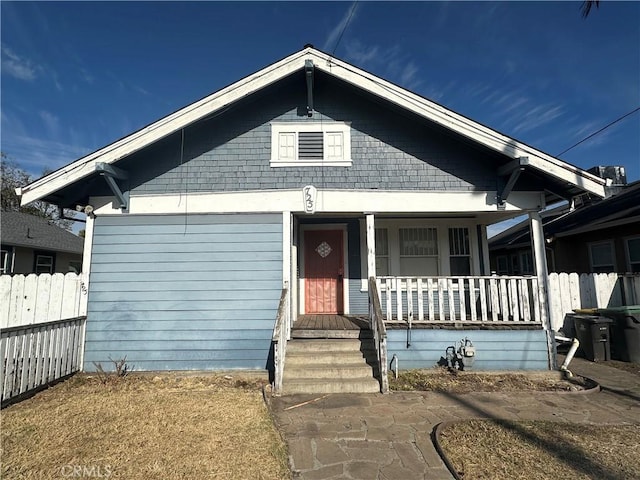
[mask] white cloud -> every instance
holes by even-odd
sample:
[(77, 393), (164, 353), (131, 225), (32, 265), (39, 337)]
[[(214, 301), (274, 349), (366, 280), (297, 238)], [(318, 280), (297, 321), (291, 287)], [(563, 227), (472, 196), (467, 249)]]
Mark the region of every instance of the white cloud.
[(512, 127), (512, 132), (517, 133), (531, 131), (552, 121), (564, 114), (563, 106), (541, 105), (530, 109), (530, 110), (519, 115), (518, 116), (520, 120), (516, 125)]
[(328, 35), (325, 41), (323, 46), (323, 50), (330, 53), (334, 49), (339, 38), (342, 32), (345, 28), (347, 24), (355, 19), (356, 15), (357, 2), (353, 2), (342, 18), (339, 23), (334, 26), (334, 27)]
[(416, 81), (416, 75), (418, 72), (418, 67), (413, 61), (409, 61), (404, 67), (400, 76), (401, 85), (407, 88), (412, 89), (416, 87), (420, 81)]
[(82, 77), (85, 82), (89, 84), (93, 84), (94, 80), (94, 77), (84, 68), (80, 68), (80, 72)]
[(35, 79), (40, 68), (28, 59), (20, 56), (14, 52), (8, 47), (2, 45), (2, 60), (1, 64), (3, 73), (6, 73), (16, 78), (23, 80), (31, 81)]
[(59, 121), (58, 117), (51, 113), (43, 110), (39, 112), (39, 115), (45, 125), (49, 134), (56, 136), (59, 129)]
[(357, 40), (353, 40), (345, 43), (346, 55), (347, 60), (363, 68), (369, 63), (376, 60), (380, 55), (378, 46), (373, 46), (367, 47)]

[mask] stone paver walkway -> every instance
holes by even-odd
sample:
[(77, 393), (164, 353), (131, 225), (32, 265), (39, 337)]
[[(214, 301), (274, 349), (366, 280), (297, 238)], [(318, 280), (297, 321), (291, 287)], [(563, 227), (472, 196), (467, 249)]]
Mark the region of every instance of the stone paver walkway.
[(538, 393), (534, 392), (450, 394), (423, 392), (380, 394), (333, 394), (302, 406), (296, 406), (304, 402), (317, 399), (321, 395), (294, 395), (271, 399), (271, 407), (278, 425), (288, 444), (294, 479), (397, 479), (401, 480), (424, 479), (453, 479), (433, 445), (432, 437), (435, 426), (444, 421), (470, 418), (495, 418), (515, 420), (551, 420), (584, 423), (614, 423), (640, 424), (640, 377), (607, 367), (575, 359), (570, 368), (574, 373), (584, 375), (601, 382), (606, 389), (596, 393)]

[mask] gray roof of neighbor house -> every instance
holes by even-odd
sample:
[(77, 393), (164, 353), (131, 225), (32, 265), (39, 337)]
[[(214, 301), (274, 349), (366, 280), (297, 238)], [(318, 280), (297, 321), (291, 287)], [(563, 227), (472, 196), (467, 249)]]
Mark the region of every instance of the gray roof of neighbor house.
[(83, 254), (84, 239), (52, 223), (48, 219), (18, 212), (0, 212), (0, 240), (3, 245), (18, 246), (45, 250)]
[[(601, 230), (621, 225), (634, 224), (640, 224), (640, 181), (636, 181), (623, 187), (620, 191), (611, 197), (588, 204), (571, 211), (566, 207), (552, 211), (542, 218), (545, 238), (569, 236), (596, 230)], [(530, 245), (530, 233), (527, 221), (523, 221), (489, 239), (489, 246), (491, 250), (506, 248), (512, 248)]]

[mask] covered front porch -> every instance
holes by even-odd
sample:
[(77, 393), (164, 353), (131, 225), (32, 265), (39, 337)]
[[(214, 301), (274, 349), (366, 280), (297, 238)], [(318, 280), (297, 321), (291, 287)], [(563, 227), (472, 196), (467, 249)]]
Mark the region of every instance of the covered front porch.
[(452, 214), (413, 215), (391, 214), (294, 215), (290, 216), (291, 248), (288, 257), (290, 316), (293, 328), (299, 328), (315, 316), (316, 320), (326, 322), (332, 315), (365, 316), (369, 313), (369, 278), (374, 278), (385, 324), (395, 327), (405, 325), (411, 328), (427, 325), (478, 326), (489, 324), (518, 328), (523, 325), (542, 329), (547, 328), (546, 283), (547, 274), (540, 218), (537, 212), (528, 212), (534, 240), (533, 275), (499, 276), (489, 270), (486, 224), (493, 218), (505, 218), (505, 212), (489, 215), (476, 212), (468, 215)]

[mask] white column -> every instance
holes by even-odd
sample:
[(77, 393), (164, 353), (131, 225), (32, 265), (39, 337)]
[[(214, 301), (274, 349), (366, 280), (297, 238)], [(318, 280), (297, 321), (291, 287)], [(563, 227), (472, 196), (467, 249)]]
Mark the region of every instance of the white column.
[(376, 277), (375, 244), (375, 223), (374, 214), (366, 214), (366, 223), (367, 257), (367, 282), (370, 277)]
[(551, 329), (549, 317), (548, 280), (548, 272), (546, 258), (546, 252), (544, 234), (542, 221), (539, 212), (529, 212), (529, 219), (532, 244), (532, 249), (533, 257), (538, 284), (542, 324), (547, 334), (547, 343), (549, 358), (549, 364), (551, 369), (556, 369), (556, 361), (554, 344), (554, 340), (551, 334)]
[[(90, 284), (90, 275), (92, 251), (95, 217), (87, 215), (86, 218), (84, 244), (83, 251), (82, 272), (80, 276), (81, 280), (81, 290), (80, 309), (79, 314), (86, 317), (88, 308), (88, 300)], [(84, 357), (86, 330), (86, 324), (88, 319), (86, 319), (81, 330), (80, 346), (79, 365), (81, 371), (84, 371)]]
[(282, 253), (283, 261), (282, 270), (283, 280), (282, 284), (283, 288), (290, 288), (291, 272), (291, 237), (292, 239), (291, 230), (292, 226), (291, 217), (291, 211), (282, 211)]

